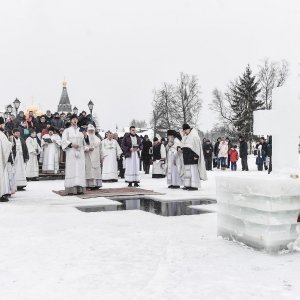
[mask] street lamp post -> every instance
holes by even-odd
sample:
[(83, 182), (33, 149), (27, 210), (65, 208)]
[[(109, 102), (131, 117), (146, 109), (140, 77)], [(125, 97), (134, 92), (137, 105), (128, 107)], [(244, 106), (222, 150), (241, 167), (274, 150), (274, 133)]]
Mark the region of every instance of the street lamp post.
[(13, 109), (12, 105), (9, 104), (6, 109), (8, 114), (11, 115), (11, 114), (13, 110)]
[(16, 113), (16, 117), (18, 114), (18, 110), (20, 106), (20, 102), (21, 103), (18, 98), (16, 98), (13, 103), (15, 108)]
[(76, 115), (78, 115), (78, 108), (75, 106), (73, 109), (73, 113)]
[(91, 120), (93, 120), (92, 111), (93, 111), (94, 103), (90, 100), (88, 104), (88, 108), (89, 108), (91, 116)]

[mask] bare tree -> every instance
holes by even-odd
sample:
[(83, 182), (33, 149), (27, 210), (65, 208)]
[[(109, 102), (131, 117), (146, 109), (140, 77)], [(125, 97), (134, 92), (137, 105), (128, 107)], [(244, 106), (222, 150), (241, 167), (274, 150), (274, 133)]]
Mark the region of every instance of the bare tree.
[(161, 117), (159, 121), (159, 126), (164, 129), (168, 129), (173, 128), (175, 123), (176, 105), (176, 101), (175, 97), (174, 86), (170, 84), (164, 83), (161, 89), (156, 92), (156, 96), (154, 101), (156, 102), (156, 106), (155, 107), (160, 110), (160, 115)]
[(202, 101), (200, 98), (200, 88), (198, 82), (197, 76), (191, 76), (187, 74), (181, 73), (179, 79), (177, 83), (176, 92), (176, 106), (177, 108), (175, 121), (176, 121), (177, 126), (181, 126), (184, 123), (188, 123), (196, 127), (200, 110), (202, 106)]
[(210, 109), (218, 114), (218, 118), (222, 121), (226, 123), (232, 123), (232, 111), (230, 105), (228, 105), (229, 100), (229, 94), (227, 93), (224, 95), (221, 91), (216, 88), (212, 91), (213, 96), (212, 103), (209, 105)]
[(273, 89), (281, 86), (285, 83), (288, 76), (289, 71), (288, 64), (284, 59), (280, 63), (276, 62), (270, 62), (269, 59), (264, 59), (263, 64), (258, 66), (259, 69), (258, 76), (261, 89), (260, 97), (264, 104), (265, 109), (272, 109), (272, 97)]

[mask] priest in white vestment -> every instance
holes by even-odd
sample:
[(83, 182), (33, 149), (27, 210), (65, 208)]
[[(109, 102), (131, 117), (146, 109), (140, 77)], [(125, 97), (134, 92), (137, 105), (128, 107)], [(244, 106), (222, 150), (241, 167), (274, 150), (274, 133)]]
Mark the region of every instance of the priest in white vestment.
[(140, 177), (139, 171), (140, 163), (140, 155), (142, 148), (142, 141), (140, 137), (136, 134), (136, 130), (135, 126), (131, 126), (130, 128), (130, 132), (129, 134), (125, 134), (122, 141), (122, 149), (124, 153), (125, 157), (125, 182), (129, 183), (128, 184), (128, 187), (132, 187), (133, 183), (135, 187), (139, 187)]
[(65, 178), (65, 190), (67, 194), (84, 194), (86, 185), (85, 174), (85, 156), (84, 152), (85, 148), (84, 136), (80, 129), (77, 125), (78, 121), (78, 117), (75, 114), (71, 116), (71, 126), (64, 130), (62, 137), (62, 148), (66, 153)]
[(98, 189), (102, 187), (101, 156), (101, 141), (95, 134), (95, 128), (92, 124), (88, 124), (87, 131), (85, 134), (85, 145), (86, 143), (85, 150), (85, 171), (86, 183), (86, 187), (92, 190)]
[(182, 152), (180, 151), (179, 151), (181, 144), (180, 139), (181, 141), (181, 137), (179, 133), (178, 133), (174, 130), (168, 130), (167, 134), (168, 138), (168, 143), (166, 147), (167, 157), (167, 180), (168, 188), (175, 189), (179, 188), (183, 185), (183, 181), (180, 175), (183, 168)]
[(189, 190), (197, 190), (201, 185), (201, 180), (207, 180), (207, 177), (203, 152), (201, 140), (198, 134), (196, 129), (191, 128), (188, 124), (183, 124), (183, 135), (181, 145), (183, 156), (183, 160), (184, 166), (183, 170), (184, 180), (184, 188), (182, 189)]
[(26, 164), (29, 159), (29, 156), (27, 147), (25, 141), (20, 138), (21, 134), (19, 129), (13, 129), (12, 144), (13, 144), (12, 151), (14, 160), (15, 170), (15, 176), (16, 180), (17, 190), (25, 190), (23, 189), (27, 186), (26, 173)]
[(43, 135), (41, 142), (41, 145), (43, 149), (43, 159), (42, 172), (44, 173), (53, 174), (57, 174), (59, 170), (59, 163), (61, 144), (61, 138), (55, 131), (54, 127), (49, 127), (48, 132), (48, 134)]
[(28, 151), (29, 155), (29, 159), (26, 164), (26, 174), (27, 180), (31, 180), (35, 181), (38, 180), (39, 175), (39, 171), (38, 156), (41, 153), (42, 149), (38, 143), (37, 140), (36, 135), (36, 131), (33, 129), (30, 130), (30, 135), (26, 140), (26, 144)]
[(6, 193), (9, 197), (14, 194), (17, 190), (15, 168), (12, 152), (12, 150), (9, 156), (8, 162), (5, 169), (5, 177)]
[(6, 173), (6, 169), (8, 162), (9, 156), (11, 152), (12, 147), (12, 143), (10, 142), (9, 141), (7, 137), (4, 133), (4, 125), (5, 123), (3, 117), (0, 117), (0, 202), (5, 202), (9, 201), (5, 181), (4, 179), (7, 177)]
[(153, 140), (152, 155), (153, 159), (152, 174), (152, 178), (164, 178), (166, 175), (166, 150), (164, 144), (160, 142), (156, 136)]
[(102, 157), (102, 179), (103, 181), (112, 182), (117, 182), (118, 180), (118, 158), (119, 160), (122, 154), (122, 151), (118, 143), (114, 138), (113, 140), (113, 133), (109, 131), (107, 133), (107, 137), (101, 142), (102, 146), (101, 145)]

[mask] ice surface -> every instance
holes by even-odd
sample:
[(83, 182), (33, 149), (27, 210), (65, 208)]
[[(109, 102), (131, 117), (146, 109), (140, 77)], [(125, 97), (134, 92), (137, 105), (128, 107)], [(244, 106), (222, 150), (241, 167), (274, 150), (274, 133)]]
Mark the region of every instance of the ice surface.
[(275, 89), (273, 93), (273, 109), (254, 112), (254, 135), (272, 135), (272, 163), (273, 171), (271, 175), (264, 173), (252, 175), (247, 173), (243, 176), (222, 176), (216, 177), (216, 181), (218, 208), (218, 234), (222, 236), (232, 238), (257, 248), (261, 248), (271, 252), (280, 250), (296, 240), (298, 236), (296, 230), (298, 217), (300, 213), (300, 179), (291, 179), (289, 175), (300, 175), (300, 168), (298, 148), (300, 129), (300, 120), (299, 116), (300, 108), (299, 91), (298, 93), (299, 79), (294, 77), (285, 86)]
[[(300, 254), (272, 256), (216, 237), (217, 217), (215, 213), (171, 218), (166, 218), (136, 210), (128, 211), (88, 213), (79, 212), (75, 207), (88, 205), (92, 206), (118, 204), (105, 198), (83, 199), (75, 197), (61, 197), (50, 191), (63, 189), (63, 181), (28, 182), (27, 191), (15, 193), (10, 202), (0, 204), (0, 232), (1, 236), (0, 263), (1, 300), (41, 300), (83, 300), (106, 299), (121, 300), (128, 299), (145, 300), (168, 299), (176, 300), (221, 299), (298, 299), (300, 292), (299, 278)], [(215, 197), (215, 175), (222, 172), (208, 172), (209, 180), (204, 182), (201, 189), (197, 192), (174, 191), (167, 188), (165, 179), (152, 180), (149, 175), (142, 174), (141, 186), (146, 189), (153, 189), (167, 195), (155, 196), (162, 199), (205, 198), (209, 195)], [(121, 180), (117, 183), (105, 184), (105, 187), (125, 187), (125, 182)], [(250, 169), (254, 170), (255, 166), (251, 157)], [(236, 172), (237, 177), (243, 176), (242, 172)], [(250, 172), (254, 176), (258, 172)], [(231, 172), (224, 172), (227, 176)]]
[(271, 252), (286, 248), (288, 244), (297, 238), (296, 228), (299, 224), (297, 221), (300, 211), (300, 181), (282, 176), (270, 175), (264, 174), (246, 174), (235, 176), (235, 174), (216, 177), (217, 196), (218, 206), (218, 234), (224, 237), (228, 237), (242, 242), (248, 245)]

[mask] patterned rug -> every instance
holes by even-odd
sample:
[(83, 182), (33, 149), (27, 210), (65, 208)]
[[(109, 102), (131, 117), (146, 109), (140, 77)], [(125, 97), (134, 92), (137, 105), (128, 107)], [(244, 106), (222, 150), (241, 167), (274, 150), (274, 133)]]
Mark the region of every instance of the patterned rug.
[[(124, 188), (108, 188), (96, 190), (87, 190), (84, 194), (80, 195), (72, 195), (78, 197), (82, 199), (86, 199), (100, 197), (108, 197), (127, 196), (131, 196), (152, 195), (165, 195), (162, 193), (155, 192), (151, 190), (147, 190), (139, 188), (131, 187), (126, 187)], [(53, 192), (61, 196), (73, 196), (71, 195), (67, 195), (64, 190), (56, 191), (53, 190)]]

